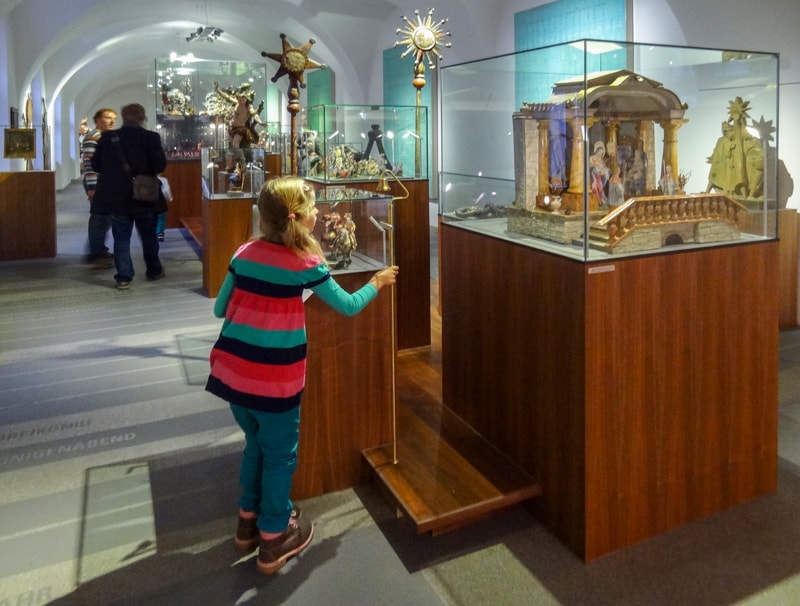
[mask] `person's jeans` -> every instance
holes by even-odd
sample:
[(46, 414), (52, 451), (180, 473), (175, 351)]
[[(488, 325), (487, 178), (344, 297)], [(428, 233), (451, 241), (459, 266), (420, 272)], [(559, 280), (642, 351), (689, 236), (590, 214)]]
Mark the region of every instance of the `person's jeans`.
[(116, 281), (131, 281), (135, 273), (130, 251), (130, 242), (134, 224), (141, 241), (147, 276), (152, 278), (158, 276), (164, 270), (159, 258), (159, 245), (156, 233), (157, 212), (146, 212), (141, 214), (131, 215), (111, 215), (111, 226), (114, 243), (114, 260), (116, 268), (116, 273), (114, 277)]
[(107, 235), (111, 227), (111, 215), (106, 215), (90, 213), (88, 224), (88, 256), (89, 260), (99, 259), (105, 256), (108, 251), (108, 249), (105, 243)]
[(293, 506), (290, 496), (293, 477), (297, 464), (300, 406), (281, 413), (260, 412), (231, 403), (232, 414), (245, 434), (245, 446), (241, 463), (239, 480), (243, 491), (238, 505), (244, 511), (260, 513), (257, 524), (263, 532), (274, 533), (282, 532), (287, 528)]

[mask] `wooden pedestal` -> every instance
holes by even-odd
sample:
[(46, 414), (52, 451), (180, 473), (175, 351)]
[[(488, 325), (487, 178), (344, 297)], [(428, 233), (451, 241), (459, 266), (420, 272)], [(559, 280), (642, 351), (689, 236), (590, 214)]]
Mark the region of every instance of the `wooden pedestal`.
[(541, 522), (586, 562), (777, 489), (778, 300), (778, 242), (760, 242), (586, 264), (445, 224), (440, 231), (443, 376), (443, 403), (541, 483), (542, 496), (530, 505)]
[(253, 208), (253, 200), (250, 196), (236, 197), (202, 198), (202, 240), (203, 286), (208, 296), (212, 298), (216, 297), (227, 273), (230, 260), (235, 251), (252, 236)]
[(201, 202), (202, 198), (201, 181), (201, 163), (199, 158), (191, 160), (170, 160), (164, 172), (169, 182), (173, 196), (173, 200), (169, 205), (167, 220), (167, 228), (173, 228), (183, 227), (182, 219), (199, 218), (201, 215)]
[[(56, 257), (56, 218), (55, 173), (51, 171), (29, 171), (25, 172), (0, 172), (0, 261), (10, 260)], [(87, 200), (86, 209), (87, 221), (89, 214), (89, 205)]]
[[(305, 304), (308, 339), (308, 363), (307, 382), (302, 404), (298, 465), (293, 484), (293, 499), (303, 499), (361, 484), (368, 480), (369, 473), (361, 458), (361, 450), (388, 442), (391, 438), (392, 384), (391, 305), (390, 289), (386, 288), (359, 314), (351, 318), (340, 315), (313, 295)], [(353, 292), (362, 286), (373, 273), (337, 274), (336, 280), (346, 291)]]

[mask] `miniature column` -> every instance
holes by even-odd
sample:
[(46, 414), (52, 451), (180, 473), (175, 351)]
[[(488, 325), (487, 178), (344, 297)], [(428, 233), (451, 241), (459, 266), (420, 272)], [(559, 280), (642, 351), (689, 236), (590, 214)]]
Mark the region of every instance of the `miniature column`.
[(664, 132), (662, 163), (662, 173), (665, 165), (671, 165), (673, 174), (677, 177), (679, 173), (678, 158), (678, 140), (677, 131), (686, 121), (682, 119), (671, 119), (673, 120), (658, 122)]
[(568, 192), (575, 194), (584, 194), (584, 175), (586, 159), (584, 155), (583, 122), (582, 117), (576, 117), (571, 121), (572, 131), (572, 142), (569, 185)]
[(544, 195), (548, 194), (550, 189), (549, 185), (550, 181), (549, 124), (550, 120), (539, 120), (538, 125), (538, 172), (539, 176), (538, 189), (538, 193)]
[(638, 143), (644, 156), (646, 164), (645, 181), (645, 193), (652, 192), (657, 186), (657, 182), (655, 168), (653, 161), (655, 149), (653, 140), (654, 138), (654, 123), (650, 120), (644, 120), (639, 123), (637, 133), (639, 141)]

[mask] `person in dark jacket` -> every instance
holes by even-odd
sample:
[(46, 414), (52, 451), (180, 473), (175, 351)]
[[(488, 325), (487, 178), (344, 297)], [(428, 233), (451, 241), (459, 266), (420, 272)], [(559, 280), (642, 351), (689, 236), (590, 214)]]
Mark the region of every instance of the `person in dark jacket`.
[[(139, 104), (129, 104), (121, 109), (122, 127), (116, 130), (103, 132), (91, 161), (92, 167), (99, 176), (93, 202), (99, 212), (106, 212), (111, 215), (111, 224), (114, 246), (115, 277), (117, 289), (121, 290), (128, 289), (135, 273), (130, 251), (130, 241), (134, 224), (140, 237), (148, 280), (157, 280), (163, 278), (165, 273), (159, 257), (159, 244), (156, 233), (157, 216), (167, 208), (163, 193), (158, 202), (139, 202), (132, 199), (132, 176), (140, 174), (157, 175), (165, 170), (167, 161), (159, 135), (143, 127), (147, 120), (144, 107)], [(129, 170), (124, 167), (127, 162)]]

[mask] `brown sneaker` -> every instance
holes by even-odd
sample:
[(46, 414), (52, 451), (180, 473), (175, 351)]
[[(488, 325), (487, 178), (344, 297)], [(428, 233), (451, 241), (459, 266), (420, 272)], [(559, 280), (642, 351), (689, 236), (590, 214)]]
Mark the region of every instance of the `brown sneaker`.
[(314, 534), (314, 524), (301, 520), (290, 519), (288, 527), (281, 535), (274, 539), (268, 540), (261, 538), (257, 562), (257, 569), (264, 574), (273, 574), (283, 567), (290, 558), (300, 553), (310, 544)]
[[(253, 550), (259, 544), (260, 538), (259, 529), (257, 526), (257, 518), (243, 518), (239, 516), (237, 525), (237, 529), (234, 541), (235, 548), (244, 552)], [(299, 507), (295, 506), (292, 510), (290, 520), (298, 520), (301, 516), (301, 511)]]

